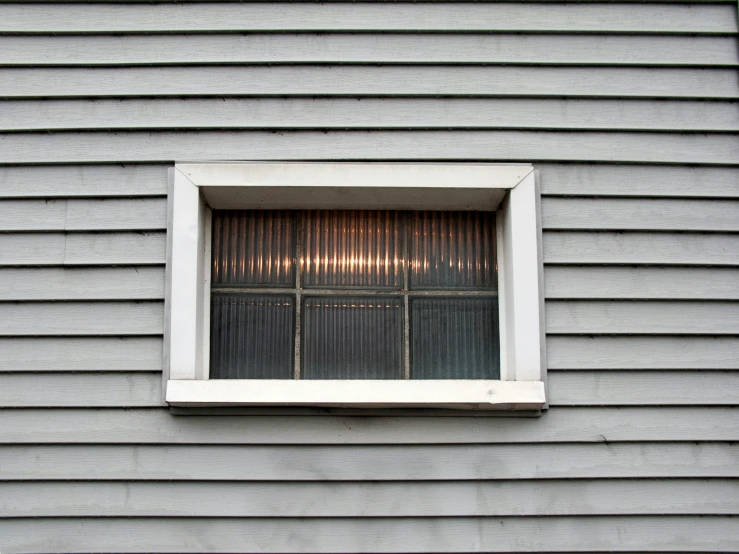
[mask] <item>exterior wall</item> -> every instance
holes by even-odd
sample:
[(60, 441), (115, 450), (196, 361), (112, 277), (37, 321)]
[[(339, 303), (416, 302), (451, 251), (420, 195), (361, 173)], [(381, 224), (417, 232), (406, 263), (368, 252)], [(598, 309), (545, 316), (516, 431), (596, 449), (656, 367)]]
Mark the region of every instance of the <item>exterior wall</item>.
[[(739, 551), (739, 304), (739, 189), (737, 5), (733, 3), (482, 3), (344, 4), (169, 4), (0, 4), (0, 424), (0, 551), (8, 552), (213, 552), (712, 551)], [(305, 415), (172, 416), (161, 400), (161, 373), (167, 169), (174, 161), (215, 160), (417, 160), (533, 162), (541, 173), (550, 410), (540, 418)]]

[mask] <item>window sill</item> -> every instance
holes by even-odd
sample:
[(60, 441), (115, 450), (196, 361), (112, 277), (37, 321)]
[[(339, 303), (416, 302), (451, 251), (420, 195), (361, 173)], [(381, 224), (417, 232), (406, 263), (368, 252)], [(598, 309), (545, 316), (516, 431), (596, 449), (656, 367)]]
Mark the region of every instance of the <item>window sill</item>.
[(531, 411), (541, 410), (546, 404), (544, 382), (476, 380), (411, 381), (348, 380), (314, 381), (270, 380), (167, 380), (166, 400), (171, 406), (183, 407), (272, 406), (306, 406), (348, 408), (434, 408), (468, 410), (488, 410)]

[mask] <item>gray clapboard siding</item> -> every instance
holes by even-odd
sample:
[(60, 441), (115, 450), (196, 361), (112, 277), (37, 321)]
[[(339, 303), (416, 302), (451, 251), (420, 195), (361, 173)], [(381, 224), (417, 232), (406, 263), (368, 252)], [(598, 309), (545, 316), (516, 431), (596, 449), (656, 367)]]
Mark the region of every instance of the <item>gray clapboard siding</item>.
[(0, 483), (0, 512), (5, 517), (333, 517), (407, 517), (596, 515), (739, 514), (739, 481), (725, 479), (703, 480), (600, 480), (532, 482), (527, 481), (335, 483), (256, 483), (138, 482), (112, 483)]
[(544, 31), (613, 32), (732, 33), (738, 30), (731, 5), (618, 5), (494, 3), (482, 4), (352, 4), (314, 5), (303, 3), (283, 3), (261, 4), (236, 3), (219, 5), (217, 10), (206, 4), (132, 6), (128, 5), (74, 5), (28, 6), (11, 4), (0, 7), (0, 33), (113, 33), (227, 31), (456, 31)]
[[(739, 374), (735, 372), (667, 372), (642, 374), (631, 372), (593, 372), (553, 373), (549, 378), (549, 406), (599, 406), (726, 405), (739, 405)], [(156, 373), (43, 373), (0, 373), (0, 407), (131, 407), (152, 407), (161, 405), (161, 376)]]
[(396, 552), (403, 550), (414, 552), (510, 552), (514, 551), (543, 552), (549, 549), (564, 552), (689, 552), (735, 552), (739, 543), (739, 527), (731, 516), (694, 517), (678, 516), (649, 516), (642, 518), (619, 516), (598, 516), (585, 518), (558, 517), (544, 518), (377, 518), (366, 520), (347, 518), (325, 519), (288, 519), (142, 518), (11, 519), (0, 522), (0, 532), (13, 552), (35, 552), (52, 550), (56, 552), (78, 552), (88, 549), (98, 551), (161, 552)]
[(8, 373), (0, 374), (0, 407), (113, 407), (150, 407), (162, 405), (161, 373), (102, 373), (98, 374), (84, 373), (35, 373)]
[(739, 172), (729, 167), (697, 167), (630, 165), (556, 164), (542, 163), (535, 166), (539, 170), (541, 191), (545, 195), (559, 195), (643, 197), (647, 196), (729, 198), (739, 197)]
[(682, 405), (739, 405), (739, 372), (691, 371), (668, 371), (643, 373), (639, 371), (619, 372), (614, 370), (606, 372), (592, 372), (586, 371), (553, 373), (548, 376), (549, 406), (564, 406), (632, 405), (637, 406)]
[(732, 37), (662, 36), (621, 36), (484, 34), (468, 35), (450, 34), (422, 35), (384, 34), (381, 41), (372, 35), (343, 34), (260, 34), (214, 35), (210, 34), (139, 36), (0, 36), (0, 66), (51, 66), (225, 64), (284, 63), (404, 63), (419, 64), (452, 63), (534, 64), (685, 66), (732, 67), (739, 63), (736, 38)]
[(693, 334), (732, 335), (739, 334), (739, 303), (687, 301), (678, 302), (660, 301), (609, 301), (549, 300), (546, 306), (546, 329), (548, 333), (617, 334)]
[(547, 337), (547, 363), (549, 369), (637, 369), (641, 370), (660, 369), (739, 369), (739, 337), (603, 337), (557, 336)]
[(154, 301), (143, 301), (139, 302), (76, 302), (0, 303), (0, 335), (8, 336), (63, 335), (154, 335), (163, 333), (163, 303)]
[(739, 300), (739, 270), (732, 268), (630, 267), (608, 266), (599, 267), (547, 266), (544, 273), (545, 298), (558, 299), (670, 299)]
[(135, 165), (110, 165), (90, 166), (16, 166), (0, 167), (0, 198), (65, 197), (148, 196), (166, 195), (167, 175), (167, 166)]
[(12, 372), (19, 371), (143, 371), (162, 370), (162, 339), (158, 337), (90, 337), (80, 338), (58, 337), (16, 337), (12, 338), (2, 337), (0, 341), (0, 371)]
[(734, 444), (670, 444), (620, 444), (506, 445), (344, 446), (179, 446), (33, 446), (0, 446), (0, 463), (5, 480), (162, 480), (303, 481), (468, 480), (475, 479), (506, 480), (517, 479), (739, 477), (739, 466), (736, 462), (739, 447)]
[(34, 200), (0, 200), (0, 231), (41, 231), (64, 230), (71, 231), (94, 230), (153, 230), (166, 229), (166, 199), (154, 198), (150, 199), (110, 199), (100, 200), (78, 199)]
[(735, 234), (682, 233), (596, 232), (550, 232), (543, 235), (543, 251), (544, 263), (553, 264), (637, 264), (660, 265), (703, 265), (734, 266), (739, 265), (739, 236)]
[(0, 266), (25, 265), (32, 266), (55, 265), (120, 265), (163, 264), (165, 260), (165, 234), (161, 232), (141, 232), (137, 233), (22, 233), (0, 234)]
[(583, 161), (718, 164), (739, 164), (739, 152), (735, 137), (725, 134), (674, 134), (667, 141), (662, 133), (556, 132), (514, 131), (399, 131), (350, 131), (327, 133), (311, 131), (271, 132), (260, 131), (102, 132), (71, 132), (50, 134), (18, 133), (0, 135), (0, 163), (60, 163), (105, 162), (116, 158), (132, 162), (161, 162), (174, 159), (243, 159), (247, 152), (249, 158), (271, 160), (322, 159), (353, 160), (359, 159), (394, 160), (405, 159), (490, 160), (493, 155), (497, 161)]
[(0, 101), (0, 130), (20, 131), (120, 129), (146, 129), (293, 128), (462, 128), (671, 130), (739, 131), (739, 105), (733, 102), (589, 100), (496, 99), (331, 99), (171, 99), (75, 101)]
[[(739, 374), (735, 372), (674, 372), (641, 374), (630, 372), (581, 372), (550, 374), (548, 386), (550, 393), (549, 404), (553, 406), (652, 405), (739, 405)], [(156, 373), (44, 373), (0, 373), (0, 407), (151, 407), (161, 405), (161, 376)]]
[(170, 97), (195, 96), (255, 96), (259, 95), (300, 96), (324, 95), (329, 96), (426, 96), (545, 97), (549, 96), (602, 97), (737, 99), (736, 69), (618, 68), (536, 67), (435, 67), (409, 66), (401, 67), (347, 66), (199, 67), (172, 67), (0, 69), (0, 98), (42, 98), (159, 96)]
[(544, 229), (573, 230), (591, 229), (600, 230), (636, 230), (681, 231), (739, 231), (739, 200), (635, 199), (544, 198), (541, 203), (542, 225)]
[(383, 444), (406, 445), (440, 444), (551, 443), (677, 442), (734, 441), (739, 434), (739, 407), (628, 407), (614, 408), (592, 407), (556, 407), (540, 418), (471, 417), (464, 413), (444, 417), (402, 416), (357, 417), (329, 415), (309, 416), (264, 415), (174, 416), (166, 409), (14, 409), (1, 410), (0, 443), (34, 444), (45, 443), (187, 444), (200, 445), (226, 444), (361, 445)]
[(0, 268), (0, 300), (89, 300), (164, 299), (164, 267), (142, 267), (112, 268)]

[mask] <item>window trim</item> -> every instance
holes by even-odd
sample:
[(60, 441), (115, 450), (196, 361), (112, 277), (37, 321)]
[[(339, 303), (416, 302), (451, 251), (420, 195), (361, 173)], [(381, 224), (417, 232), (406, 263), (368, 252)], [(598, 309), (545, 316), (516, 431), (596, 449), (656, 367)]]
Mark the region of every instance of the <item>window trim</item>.
[[(530, 164), (286, 162), (178, 163), (170, 169), (165, 306), (164, 373), (165, 400), (172, 406), (313, 406), (367, 408), (411, 407), (538, 411), (546, 407), (541, 231), (536, 173)], [(354, 209), (487, 209), (496, 211), (501, 380), (378, 381), (208, 380), (211, 234), (211, 208)]]

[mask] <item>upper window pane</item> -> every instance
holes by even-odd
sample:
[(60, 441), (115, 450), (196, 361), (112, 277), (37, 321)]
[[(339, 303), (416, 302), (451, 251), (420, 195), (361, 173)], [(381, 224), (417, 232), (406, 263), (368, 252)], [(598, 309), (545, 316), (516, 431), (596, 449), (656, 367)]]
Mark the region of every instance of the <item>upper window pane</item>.
[(242, 286), (287, 287), (293, 286), (295, 281), (295, 212), (283, 210), (213, 210), (212, 256), (212, 285), (217, 286)]
[(402, 257), (401, 211), (329, 211), (305, 211), (302, 216), (302, 282), (305, 287), (372, 288), (400, 288)]
[(441, 212), (422, 211), (411, 213), (412, 222), (410, 232), (410, 289), (495, 289), (497, 285), (495, 259), (495, 221), (493, 212)]

